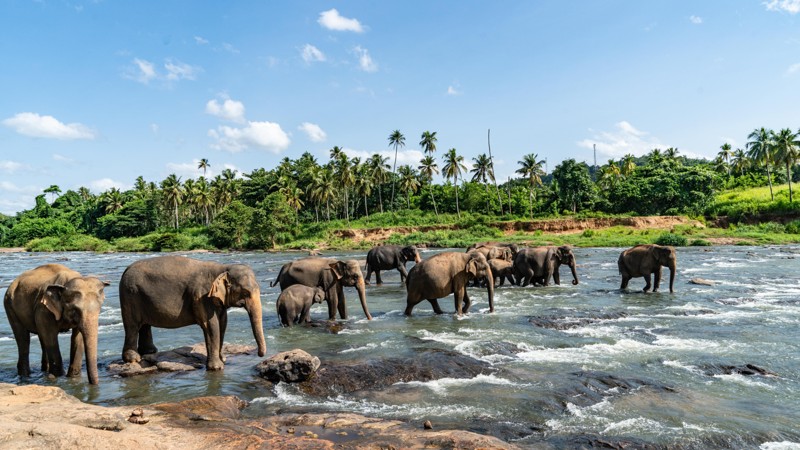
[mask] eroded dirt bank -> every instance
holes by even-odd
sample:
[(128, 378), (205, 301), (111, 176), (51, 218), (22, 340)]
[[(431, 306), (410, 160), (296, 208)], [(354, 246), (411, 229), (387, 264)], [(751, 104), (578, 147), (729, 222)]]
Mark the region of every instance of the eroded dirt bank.
[(492, 448), (505, 449), (517, 448), (498, 439), (464, 431), (426, 430), (399, 421), (371, 418), (349, 413), (326, 414), (288, 414), (256, 419), (243, 418), (241, 412), (246, 403), (233, 396), (196, 398), (181, 402), (150, 405), (140, 407), (103, 407), (83, 403), (57, 387), (31, 385), (19, 386), (0, 382), (0, 447), (7, 449), (43, 448), (48, 449), (139, 449), (206, 448), (332, 449), (337, 448)]

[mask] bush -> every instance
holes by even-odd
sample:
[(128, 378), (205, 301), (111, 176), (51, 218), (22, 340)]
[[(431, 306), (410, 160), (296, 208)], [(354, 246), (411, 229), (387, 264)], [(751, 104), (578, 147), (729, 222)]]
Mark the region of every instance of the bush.
[(595, 235), (595, 231), (591, 229), (585, 229), (581, 234), (582, 237), (586, 238), (590, 238), (594, 236)]
[(696, 239), (691, 241), (690, 246), (709, 246), (713, 245), (709, 241), (701, 239)]
[(13, 247), (22, 246), (26, 244), (30, 241), (37, 238), (69, 236), (77, 233), (75, 227), (70, 223), (62, 219), (44, 218), (26, 218), (15, 224), (8, 233), (7, 244)]
[(26, 245), (26, 250), (33, 252), (75, 251), (84, 251), (103, 252), (108, 251), (112, 248), (109, 243), (105, 241), (92, 236), (77, 234), (73, 234), (59, 237), (55, 236), (33, 239)]
[(785, 231), (786, 233), (795, 234), (800, 234), (800, 220), (795, 220), (785, 225)]
[(655, 241), (656, 244), (666, 246), (686, 246), (688, 242), (687, 238), (684, 236), (671, 233), (664, 233), (658, 237)]

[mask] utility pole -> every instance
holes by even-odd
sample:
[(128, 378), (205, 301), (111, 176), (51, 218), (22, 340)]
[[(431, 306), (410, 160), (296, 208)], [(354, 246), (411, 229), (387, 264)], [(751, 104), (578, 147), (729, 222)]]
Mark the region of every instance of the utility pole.
[(503, 204), (502, 199), (497, 183), (494, 170), (490, 139), (490, 129), (487, 129), (487, 140), (489, 156), (491, 167), (492, 177), (496, 191), (498, 196), (498, 200), (500, 204), (500, 210), (501, 216), (503, 213)]
[(594, 164), (593, 178), (596, 180), (597, 176), (597, 172), (598, 166), (597, 167), (596, 148), (596, 144), (593, 144)]

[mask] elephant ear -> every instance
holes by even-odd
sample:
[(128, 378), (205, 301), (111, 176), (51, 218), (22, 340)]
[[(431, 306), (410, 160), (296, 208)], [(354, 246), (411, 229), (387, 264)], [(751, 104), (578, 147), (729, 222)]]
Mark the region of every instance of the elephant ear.
[(474, 277), (477, 277), (478, 271), (477, 259), (475, 258), (470, 258), (467, 262), (465, 269), (467, 273), (468, 273)]
[(228, 288), (230, 284), (227, 272), (222, 272), (214, 281), (211, 286), (208, 296), (210, 298), (215, 302), (218, 302), (220, 306), (225, 306)]
[(334, 277), (336, 280), (340, 280), (342, 277), (342, 271), (340, 266), (342, 263), (338, 261), (337, 262), (329, 264), (329, 268), (330, 267)]
[(55, 316), (55, 320), (60, 321), (62, 316), (64, 307), (62, 299), (62, 294), (65, 288), (61, 285), (51, 285), (46, 288), (45, 292), (40, 301), (40, 303), (44, 306)]

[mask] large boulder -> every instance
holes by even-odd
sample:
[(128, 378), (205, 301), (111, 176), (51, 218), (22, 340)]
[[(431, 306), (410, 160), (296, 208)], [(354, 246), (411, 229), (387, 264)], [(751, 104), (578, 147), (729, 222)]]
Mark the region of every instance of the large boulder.
[(300, 349), (293, 350), (279, 353), (259, 363), (256, 368), (260, 376), (272, 382), (301, 382), (309, 379), (320, 366), (320, 361), (318, 357), (313, 356), (306, 352)]

